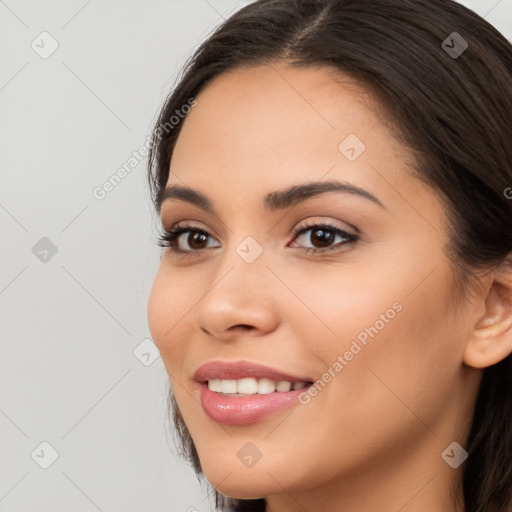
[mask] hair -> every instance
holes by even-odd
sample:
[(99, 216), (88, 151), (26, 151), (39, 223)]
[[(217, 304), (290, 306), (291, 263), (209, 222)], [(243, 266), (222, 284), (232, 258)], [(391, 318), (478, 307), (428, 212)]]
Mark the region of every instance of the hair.
[[(415, 156), (414, 175), (439, 193), (446, 209), (449, 261), (453, 265), (456, 287), (465, 296), (470, 283), (477, 279), (479, 270), (488, 270), (507, 262), (512, 250), (512, 200), (506, 192), (512, 185), (512, 45), (500, 32), (474, 12), (451, 0), (260, 0), (245, 6), (222, 23), (197, 49), (185, 64), (177, 85), (165, 100), (152, 134), (148, 165), (148, 181), (155, 209), (160, 212), (161, 195), (166, 187), (173, 150), (183, 123), (168, 123), (176, 110), (188, 104), (205, 86), (222, 73), (239, 68), (283, 62), (292, 67), (328, 66), (350, 77), (373, 93), (383, 108), (392, 133)], [(510, 355), (497, 364), (484, 368), (465, 447), (469, 455), (462, 467), (462, 478), (454, 486), (452, 497), (456, 507), (456, 491), (463, 494), (465, 512), (508, 512), (512, 504), (512, 359)], [(180, 455), (190, 463), (200, 479), (204, 478), (196, 449), (170, 388), (168, 405), (179, 443)], [(265, 511), (265, 498), (250, 500), (229, 498), (214, 489), (216, 509), (224, 511)], [(450, 54), (443, 42), (454, 35), (456, 31), (469, 45), (461, 55)]]

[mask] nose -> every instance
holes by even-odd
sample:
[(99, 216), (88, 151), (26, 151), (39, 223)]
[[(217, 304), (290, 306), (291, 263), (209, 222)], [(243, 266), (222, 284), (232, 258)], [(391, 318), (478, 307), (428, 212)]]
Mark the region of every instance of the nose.
[(231, 258), (227, 258), (222, 268), (218, 270), (205, 288), (204, 293), (195, 310), (194, 320), (198, 328), (208, 335), (219, 340), (229, 341), (241, 336), (261, 336), (273, 331), (278, 326), (277, 281), (262, 259), (248, 264), (236, 254)]

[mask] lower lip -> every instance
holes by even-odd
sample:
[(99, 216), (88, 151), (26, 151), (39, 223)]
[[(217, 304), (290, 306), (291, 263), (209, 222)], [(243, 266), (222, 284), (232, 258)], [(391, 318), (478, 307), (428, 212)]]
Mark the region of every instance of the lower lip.
[(276, 411), (281, 410), (289, 406), (300, 403), (297, 397), (303, 392), (308, 390), (308, 386), (299, 390), (295, 390), (287, 392), (276, 392), (265, 394), (258, 394), (241, 397), (234, 397), (211, 391), (206, 384), (200, 384), (200, 397), (203, 408), (210, 418), (219, 423), (229, 425), (244, 425), (256, 422), (263, 419)]

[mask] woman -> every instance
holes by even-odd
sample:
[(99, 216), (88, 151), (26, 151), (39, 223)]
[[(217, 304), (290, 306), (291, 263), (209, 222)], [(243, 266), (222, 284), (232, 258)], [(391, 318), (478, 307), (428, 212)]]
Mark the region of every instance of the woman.
[(170, 403), (182, 453), (214, 489), (219, 510), (296, 511), (369, 511), (506, 512), (512, 504), (512, 123), (512, 47), (505, 37), (475, 13), (450, 0), (260, 0), (243, 8), (222, 24), (195, 52), (178, 84), (163, 106), (153, 136), (149, 169), (150, 186), (163, 228), (160, 243), (164, 248), (148, 304), (148, 323), (171, 380)]

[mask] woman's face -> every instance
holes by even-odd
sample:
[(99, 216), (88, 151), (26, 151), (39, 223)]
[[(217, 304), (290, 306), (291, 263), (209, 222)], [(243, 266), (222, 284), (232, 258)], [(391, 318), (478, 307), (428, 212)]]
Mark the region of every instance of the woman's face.
[[(174, 242), (182, 254), (165, 247), (149, 300), (148, 317), (151, 332), (166, 367), (179, 408), (195, 444), (205, 476), (220, 491), (230, 496), (252, 498), (273, 495), (306, 504), (310, 498), (343, 493), (344, 502), (394, 497), (398, 488), (418, 504), (427, 491), (443, 484), (455, 472), (440, 455), (454, 441), (463, 446), (479, 377), (461, 361), (473, 313), (470, 303), (454, 302), (454, 277), (445, 252), (445, 213), (438, 195), (408, 173), (412, 158), (386, 128), (385, 116), (361, 87), (326, 67), (294, 69), (281, 65), (240, 69), (221, 75), (202, 91), (184, 123), (173, 154), (168, 186), (187, 187), (208, 198), (213, 213), (176, 195), (162, 202), (161, 217), (164, 228), (170, 229), (178, 222), (206, 232), (206, 237), (187, 231)], [(270, 393), (250, 398), (221, 396), (195, 380), (195, 371), (210, 361), (260, 364), (316, 384), (289, 395), (286, 407)], [(293, 193), (306, 184), (322, 185), (330, 182), (361, 189), (361, 193), (339, 190)], [(214, 396), (209, 409), (202, 406), (201, 394)], [(334, 230), (339, 229), (357, 237), (353, 242)], [(237, 413), (236, 399), (249, 403)], [(267, 399), (281, 405), (270, 412)], [(264, 413), (247, 413), (260, 405)], [(294, 237), (294, 230), (303, 226), (305, 231)], [(404, 506), (403, 496), (395, 504)]]

